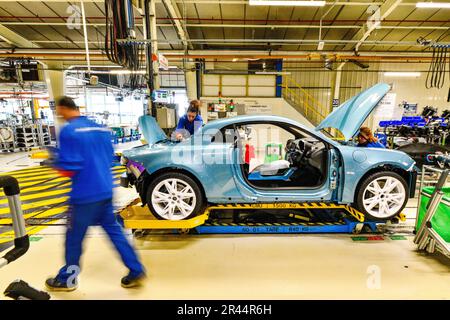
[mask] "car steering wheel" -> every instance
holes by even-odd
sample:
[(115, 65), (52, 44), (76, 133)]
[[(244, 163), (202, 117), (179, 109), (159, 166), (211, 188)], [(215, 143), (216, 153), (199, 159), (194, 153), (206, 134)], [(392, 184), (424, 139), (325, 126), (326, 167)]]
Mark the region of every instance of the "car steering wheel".
[(300, 150), (301, 154), (300, 158), (298, 161), (299, 164), (302, 164), (304, 160), (310, 156), (313, 148), (313, 145), (308, 142), (303, 140), (299, 140), (298, 143), (298, 149)]

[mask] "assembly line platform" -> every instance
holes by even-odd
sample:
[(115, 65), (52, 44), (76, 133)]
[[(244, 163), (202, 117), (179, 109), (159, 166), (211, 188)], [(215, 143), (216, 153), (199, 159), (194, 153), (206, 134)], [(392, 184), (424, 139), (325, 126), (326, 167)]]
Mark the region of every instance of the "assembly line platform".
[[(125, 228), (140, 230), (158, 229), (177, 230), (184, 233), (207, 234), (247, 234), (276, 233), (359, 233), (363, 230), (376, 233), (379, 222), (371, 221), (365, 221), (362, 213), (349, 206), (323, 203), (283, 203), (271, 204), (267, 203), (214, 205), (206, 208), (203, 214), (190, 219), (174, 221), (160, 220), (153, 216), (147, 206), (142, 206), (138, 198), (129, 205), (119, 212)], [(270, 221), (261, 222), (249, 220), (243, 221), (235, 218), (241, 214), (251, 210), (267, 210), (284, 213), (282, 219), (269, 219)], [(406, 219), (401, 213), (394, 222)], [(213, 215), (218, 212), (229, 212), (228, 218), (225, 214)], [(298, 213), (285, 212), (290, 209)], [(303, 212), (298, 214), (299, 210)]]

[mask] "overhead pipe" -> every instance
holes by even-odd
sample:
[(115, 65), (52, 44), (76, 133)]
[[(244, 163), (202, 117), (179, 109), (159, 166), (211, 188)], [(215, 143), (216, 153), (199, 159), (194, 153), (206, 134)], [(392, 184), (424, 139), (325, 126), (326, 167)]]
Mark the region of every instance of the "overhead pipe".
[[(259, 28), (278, 29), (319, 29), (319, 40), (321, 37), (321, 29), (359, 29), (363, 27), (362, 25), (328, 25), (286, 24), (204, 24), (200, 23), (194, 24), (187, 23), (184, 27), (195, 28), (246, 28), (255, 29)], [(413, 29), (422, 30), (446, 30), (450, 27), (442, 26), (391, 26), (381, 25), (378, 29), (390, 29), (394, 30), (398, 29), (405, 30)], [(65, 26), (66, 22), (6, 22), (2, 21), (0, 24), (6, 25), (20, 25)], [(61, 40), (57, 42), (50, 40), (29, 40), (36, 43), (68, 43), (69, 41), (65, 40)], [(99, 28), (100, 27), (105, 27), (105, 23), (83, 23), (83, 29), (85, 25)], [(173, 27), (173, 24), (157, 24), (157, 27)], [(103, 43), (103, 41), (92, 41), (89, 43)], [(70, 41), (74, 43), (85, 43), (82, 41)]]
[[(214, 4), (229, 5), (236, 4), (249, 5), (249, 0), (225, 0), (227, 1), (221, 0), (176, 0), (175, 3), (190, 4)], [(343, 1), (339, 1), (336, 5), (343, 6), (364, 6), (377, 5), (381, 5), (384, 3), (379, 1), (375, 2), (369, 2), (359, 1), (351, 2)], [(414, 6), (417, 4), (414, 2), (408, 2), (401, 5), (406, 6)], [(50, 3), (55, 2), (57, 3), (62, 2), (66, 2), (61, 0), (48, 0), (45, 2)], [(20, 0), (23, 2), (40, 2), (43, 0)], [(103, 2), (103, 0), (85, 0), (88, 2)], [(2, 0), (2, 2), (17, 2), (17, 0)], [(326, 2), (325, 5), (330, 5), (332, 2)], [(163, 1), (159, 0), (156, 3), (160, 3)]]
[(88, 74), (90, 75), (91, 68), (90, 65), (90, 59), (89, 52), (88, 37), (86, 23), (85, 11), (84, 4), (84, 0), (80, 0), (82, 15), (83, 26), (84, 40), (84, 41), (86, 53), (86, 58), (88, 69)]
[[(314, 54), (303, 54), (273, 55), (269, 54), (261, 55), (244, 55), (236, 53), (237, 54), (225, 55), (192, 54), (177, 54), (165, 55), (170, 60), (193, 59), (227, 59), (231, 60), (236, 57), (252, 59), (289, 59), (298, 60), (302, 59), (309, 60), (313, 58)], [(336, 55), (338, 60), (352, 59), (362, 61), (383, 61), (387, 60), (414, 61), (431, 61), (433, 57), (419, 56), (367, 56), (341, 55), (333, 53), (329, 53)], [(61, 61), (72, 61), (85, 60), (85, 54), (57, 54), (53, 55), (47, 54), (18, 54), (0, 53), (0, 57), (35, 58), (33, 59), (48, 60), (52, 60), (45, 57), (49, 56), (55, 58), (54, 60)], [(96, 61), (107, 61), (106, 56), (101, 56), (105, 59), (96, 59)], [(60, 59), (66, 56), (66, 59)]]
[[(155, 20), (168, 21), (178, 20), (189, 21), (196, 21), (227, 22), (250, 22), (273, 23), (291, 23), (295, 22), (312, 23), (320, 23), (320, 19), (294, 19), (290, 20), (284, 19), (257, 19), (235, 18), (207, 18), (185, 17), (175, 18), (177, 17), (160, 17)], [(448, 23), (450, 20), (435, 20), (413, 19), (406, 20), (394, 19), (386, 19), (382, 22), (389, 23)], [(0, 19), (19, 19), (23, 20), (50, 19), (60, 20), (62, 19), (66, 20), (70, 17), (66, 16), (57, 17), (53, 16), (0, 16)], [(331, 19), (327, 20), (322, 20), (322, 23), (349, 23), (362, 22), (364, 25), (367, 21), (367, 19), (336, 19), (334, 20)], [(105, 16), (87, 16), (86, 20), (104, 20)], [(134, 19), (139, 21), (143, 19), (142, 17), (136, 17)], [(12, 21), (4, 21), (0, 23), (14, 22)], [(61, 24), (66, 25), (66, 22), (61, 22)], [(45, 25), (45, 22), (41, 23)], [(104, 26), (104, 23), (100, 24)]]

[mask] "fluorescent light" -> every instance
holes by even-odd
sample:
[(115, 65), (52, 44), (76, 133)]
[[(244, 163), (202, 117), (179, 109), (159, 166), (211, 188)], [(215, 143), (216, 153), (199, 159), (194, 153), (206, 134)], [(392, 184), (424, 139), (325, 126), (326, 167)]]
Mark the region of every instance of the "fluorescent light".
[(319, 41), (317, 49), (318, 51), (322, 51), (324, 47), (325, 43), (324, 41)]
[(419, 72), (384, 72), (384, 76), (391, 77), (420, 77), (421, 75), (421, 73)]
[(238, 60), (238, 58), (234, 58), (233, 57), (232, 62), (237, 62)]
[(273, 71), (256, 71), (255, 74), (258, 75), (289, 75), (292, 73), (290, 72)]
[(110, 70), (109, 73), (112, 74), (122, 75), (137, 74), (144, 74), (147, 72), (144, 70), (133, 71), (129, 70)]
[(416, 5), (417, 8), (450, 8), (450, 3), (446, 3), (430, 2), (417, 2)]
[(327, 1), (319, 1), (313, 0), (309, 1), (291, 0), (249, 0), (249, 4), (251, 5), (270, 6), (325, 6), (326, 2)]

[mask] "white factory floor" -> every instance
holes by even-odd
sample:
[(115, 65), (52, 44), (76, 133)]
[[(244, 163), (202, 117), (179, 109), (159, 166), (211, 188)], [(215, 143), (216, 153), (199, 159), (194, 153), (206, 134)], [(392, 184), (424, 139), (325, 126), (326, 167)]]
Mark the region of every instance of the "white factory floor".
[[(127, 272), (100, 228), (92, 228), (86, 240), (79, 289), (71, 293), (51, 293), (52, 299), (450, 299), (450, 262), (440, 255), (428, 256), (417, 252), (411, 235), (406, 235), (406, 240), (394, 240), (385, 234), (383, 240), (369, 241), (354, 241), (350, 234), (330, 235), (155, 235), (132, 240), (148, 272), (148, 277), (143, 287), (138, 289), (124, 289), (120, 287), (120, 278)], [(48, 227), (35, 236), (26, 255), (0, 270), (0, 292), (14, 279), (23, 279), (36, 288), (44, 288), (44, 279), (54, 274), (63, 263), (64, 227)], [(13, 155), (0, 155), (0, 168), (3, 172), (16, 169), (18, 164), (29, 165), (33, 162), (26, 158), (7, 164)], [(116, 201), (124, 201), (135, 196), (131, 189), (119, 189), (116, 193)], [(411, 200), (406, 211), (408, 218), (407, 225), (413, 223), (415, 212), (415, 200)], [(20, 154), (13, 154), (18, 159)]]

